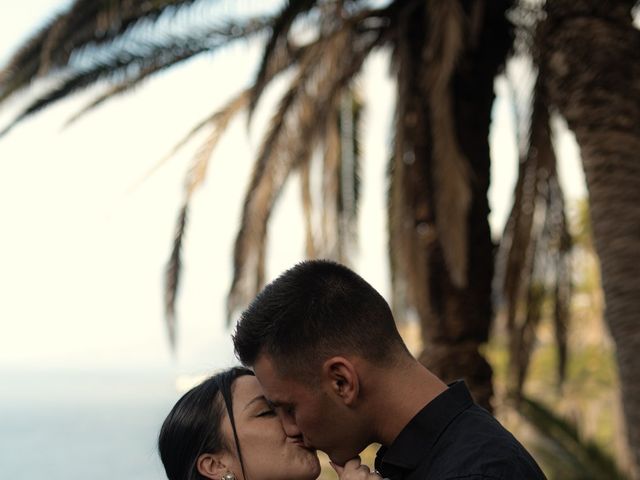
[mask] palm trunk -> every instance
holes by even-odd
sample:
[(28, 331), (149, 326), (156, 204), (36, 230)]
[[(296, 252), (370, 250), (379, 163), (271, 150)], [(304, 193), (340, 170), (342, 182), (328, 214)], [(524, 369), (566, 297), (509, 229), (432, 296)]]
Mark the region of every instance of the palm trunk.
[[(493, 247), (488, 221), (489, 209), (487, 195), (489, 184), (490, 162), (488, 139), (492, 104), (494, 99), (493, 81), (512, 43), (511, 29), (504, 15), (511, 0), (491, 1), (461, 1), (465, 20), (464, 48), (458, 59), (449, 87), (453, 99), (452, 112), (457, 147), (468, 162), (470, 168), (471, 202), (465, 225), (449, 225), (449, 228), (466, 230), (466, 287), (456, 287), (443, 247), (442, 219), (438, 219), (437, 189), (442, 187), (434, 171), (434, 145), (438, 140), (434, 123), (432, 98), (424, 86), (433, 75), (433, 68), (425, 59), (434, 46), (429, 44), (429, 33), (425, 31), (425, 16), (434, 13), (422, 4), (406, 14), (396, 57), (398, 64), (398, 114), (396, 132), (396, 149), (392, 179), (390, 228), (397, 244), (391, 243), (392, 265), (406, 264), (409, 294), (420, 318), (424, 350), (418, 359), (446, 382), (465, 378), (476, 401), (491, 410), (490, 400), (493, 392), (491, 367), (480, 353), (479, 347), (487, 341), (492, 316), (491, 287), (493, 272)], [(400, 252), (408, 252), (405, 259)]]
[(640, 469), (640, 342), (640, 221), (638, 213), (640, 202), (640, 50), (640, 33), (632, 24), (631, 11), (634, 1), (603, 2), (599, 0), (556, 0), (547, 4), (547, 18), (540, 26), (538, 36), (540, 59), (540, 73), (545, 82), (549, 99), (566, 119), (579, 144), (588, 188), (595, 246), (599, 256), (606, 308), (605, 317), (616, 345), (622, 400), (628, 440), (637, 476)]
[[(468, 279), (466, 288), (460, 289), (451, 284), (440, 250), (432, 256), (430, 265), (432, 294), (439, 320), (424, 326), (425, 349), (420, 359), (446, 381), (464, 377), (477, 402), (489, 410), (492, 393), (492, 368), (478, 350), (487, 341), (493, 312), (491, 300), (491, 284), (493, 276), (494, 249), (488, 221), (489, 207), (487, 194), (490, 180), (490, 155), (488, 141), (492, 107), (495, 96), (493, 85), (495, 77), (504, 63), (506, 55), (512, 43), (511, 29), (504, 14), (511, 5), (509, 1), (491, 2), (466, 2), (465, 9), (471, 20), (474, 15), (481, 15), (475, 40), (471, 32), (469, 46), (458, 65), (452, 87), (454, 100), (457, 136), (460, 148), (471, 165), (472, 201), (468, 219)], [(474, 9), (486, 9), (481, 14)], [(441, 305), (435, 302), (442, 298)]]

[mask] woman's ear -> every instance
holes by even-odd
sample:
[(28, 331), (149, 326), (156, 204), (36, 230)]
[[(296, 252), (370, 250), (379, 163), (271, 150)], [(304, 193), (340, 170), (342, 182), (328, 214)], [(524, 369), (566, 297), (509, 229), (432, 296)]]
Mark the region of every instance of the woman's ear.
[(324, 362), (322, 371), (324, 380), (328, 382), (330, 391), (337, 395), (346, 406), (353, 406), (359, 395), (359, 376), (355, 366), (349, 359), (342, 357), (336, 356), (328, 359)]
[(230, 473), (230, 471), (221, 455), (217, 454), (206, 453), (199, 456), (196, 463), (198, 472), (205, 477), (212, 480), (221, 480), (224, 475)]

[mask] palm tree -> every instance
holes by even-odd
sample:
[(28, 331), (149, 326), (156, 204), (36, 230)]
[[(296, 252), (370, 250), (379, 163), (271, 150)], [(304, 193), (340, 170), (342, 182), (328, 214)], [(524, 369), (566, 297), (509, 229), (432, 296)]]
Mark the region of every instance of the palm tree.
[(640, 201), (640, 170), (638, 159), (640, 138), (640, 34), (633, 24), (632, 11), (637, 2), (633, 0), (602, 2), (595, 0), (557, 0), (547, 2), (536, 26), (535, 53), (542, 83), (542, 92), (548, 104), (559, 111), (575, 134), (580, 148), (587, 184), (595, 246), (599, 256), (606, 308), (605, 316), (615, 343), (628, 440), (637, 470), (636, 475), (640, 476), (640, 366), (637, 353), (640, 348), (640, 286), (637, 281), (640, 276), (640, 225), (636, 209)]
[[(263, 285), (268, 222), (281, 190), (291, 174), (301, 175), (304, 212), (319, 209), (323, 220), (318, 231), (307, 222), (307, 254), (349, 261), (349, 236), (357, 217), (359, 153), (357, 146), (360, 99), (355, 84), (365, 60), (376, 49), (390, 50), (397, 94), (392, 150), (389, 161), (389, 249), (395, 310), (399, 321), (413, 310), (421, 321), (424, 350), (419, 358), (444, 379), (466, 378), (477, 401), (490, 409), (492, 370), (478, 350), (488, 337), (492, 313), (493, 246), (488, 225), (489, 148), (488, 139), (494, 95), (493, 82), (503, 65), (513, 41), (512, 28), (505, 15), (514, 0), (397, 0), (382, 2), (359, 0), (299, 0), (282, 2), (279, 12), (266, 17), (221, 20), (208, 9), (215, 0), (102, 1), (78, 0), (25, 43), (0, 73), (0, 102), (14, 96), (36, 79), (48, 78), (47, 88), (2, 133), (7, 132), (25, 118), (78, 91), (98, 83), (104, 90), (72, 120), (116, 95), (126, 92), (150, 76), (196, 56), (251, 37), (265, 38), (263, 57), (253, 84), (193, 128), (192, 134), (208, 128), (209, 134), (188, 173), (184, 204), (179, 215), (174, 245), (167, 270), (166, 309), (171, 340), (175, 331), (175, 300), (179, 282), (181, 242), (187, 225), (189, 200), (204, 178), (209, 158), (229, 121), (242, 109), (252, 115), (267, 85), (286, 71), (291, 75), (289, 87), (282, 97), (258, 153), (246, 195), (234, 252), (234, 275), (227, 303), (230, 319)], [(311, 202), (310, 164), (319, 156), (322, 163), (322, 202), (318, 207)], [(184, 28), (188, 12), (195, 12), (200, 20), (196, 27)], [(175, 18), (169, 28), (153, 28), (155, 21)], [(299, 35), (301, 25), (312, 35)]]
[[(512, 27), (505, 17), (515, 0), (370, 0), (284, 0), (278, 13), (262, 17), (221, 20), (211, 7), (217, 0), (78, 0), (25, 43), (0, 72), (0, 102), (10, 99), (38, 79), (45, 79), (42, 92), (0, 135), (25, 118), (74, 93), (97, 84), (104, 90), (71, 121), (111, 98), (133, 88), (151, 76), (191, 58), (252, 37), (265, 40), (263, 58), (252, 84), (193, 128), (192, 134), (208, 128), (209, 133), (190, 169), (167, 273), (167, 317), (171, 339), (175, 330), (175, 299), (178, 289), (181, 243), (187, 223), (189, 200), (203, 180), (211, 154), (229, 121), (243, 109), (252, 115), (267, 86), (286, 71), (291, 79), (261, 145), (247, 192), (234, 252), (235, 271), (228, 302), (230, 318), (263, 284), (268, 221), (284, 184), (294, 174), (301, 175), (304, 212), (321, 211), (320, 229), (307, 222), (307, 255), (334, 258), (348, 263), (358, 204), (360, 154), (358, 145), (360, 97), (355, 85), (365, 59), (377, 49), (390, 50), (397, 93), (392, 152), (389, 157), (388, 223), (394, 311), (400, 320), (413, 310), (421, 321), (424, 350), (419, 358), (445, 379), (466, 377), (478, 402), (489, 407), (492, 371), (477, 349), (487, 340), (492, 313), (493, 246), (487, 221), (490, 154), (488, 144), (494, 78), (500, 71), (513, 42)], [(637, 323), (640, 236), (634, 210), (640, 195), (636, 182), (640, 111), (638, 59), (640, 37), (629, 14), (636, 1), (552, 0), (545, 2), (520, 0), (517, 11), (529, 52), (533, 50), (538, 77), (526, 116), (530, 124), (512, 211), (499, 252), (498, 283), (506, 303), (512, 339), (513, 390), (521, 392), (543, 299), (553, 295), (562, 377), (570, 276), (566, 256), (570, 247), (548, 121), (555, 110), (564, 116), (580, 144), (589, 191), (596, 248), (600, 256), (608, 322), (616, 343), (629, 442), (640, 466), (640, 382), (635, 353), (640, 346)], [(315, 157), (322, 161), (321, 205), (313, 205), (310, 177)]]

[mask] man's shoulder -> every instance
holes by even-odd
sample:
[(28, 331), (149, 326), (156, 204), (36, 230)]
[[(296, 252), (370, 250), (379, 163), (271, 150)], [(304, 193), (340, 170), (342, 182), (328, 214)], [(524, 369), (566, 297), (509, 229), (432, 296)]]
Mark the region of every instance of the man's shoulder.
[(472, 479), (476, 478), (499, 479), (522, 478), (541, 479), (545, 478), (535, 461), (517, 439), (488, 412), (477, 405), (474, 405), (462, 413), (451, 423), (437, 443), (432, 454), (431, 470), (438, 475), (432, 478), (467, 478)]
[(489, 478), (499, 479), (522, 478), (538, 480), (545, 478), (536, 463), (520, 443), (491, 414), (474, 403), (464, 382), (454, 382), (448, 389), (425, 406), (408, 424), (389, 447), (380, 451), (375, 466), (392, 478), (407, 478), (407, 480), (469, 478)]
[(450, 450), (457, 455), (467, 454), (476, 456), (479, 452), (488, 457), (513, 458), (516, 453), (526, 452), (525, 448), (519, 442), (497, 419), (484, 409), (475, 404), (455, 418), (442, 435), (437, 445), (438, 449)]

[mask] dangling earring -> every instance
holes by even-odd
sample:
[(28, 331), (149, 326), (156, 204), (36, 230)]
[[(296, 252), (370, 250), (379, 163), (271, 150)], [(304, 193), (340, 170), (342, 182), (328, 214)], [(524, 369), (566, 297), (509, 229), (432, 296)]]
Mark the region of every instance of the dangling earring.
[(235, 475), (231, 472), (228, 472), (222, 476), (221, 479), (222, 480), (236, 480), (236, 479)]

